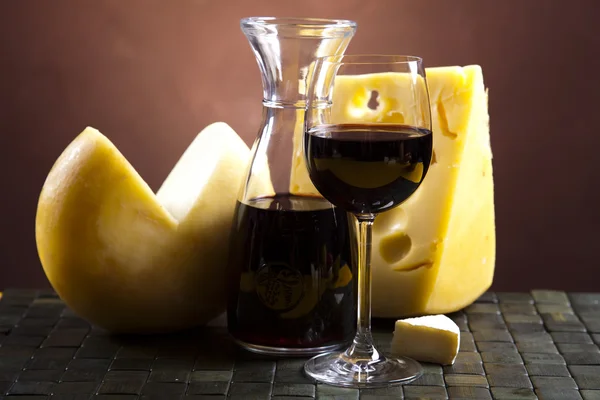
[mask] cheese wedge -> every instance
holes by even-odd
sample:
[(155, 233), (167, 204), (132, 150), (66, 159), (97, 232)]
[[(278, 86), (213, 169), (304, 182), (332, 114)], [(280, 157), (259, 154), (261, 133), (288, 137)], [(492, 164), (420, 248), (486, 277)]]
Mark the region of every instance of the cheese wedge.
[[(426, 69), (431, 106), (433, 127), (433, 159), (425, 180), (413, 196), (400, 206), (378, 216), (374, 225), (372, 256), (373, 282), (372, 312), (375, 317), (398, 317), (452, 312), (469, 305), (492, 284), (495, 261), (495, 223), (492, 166), (487, 95), (480, 66), (473, 65), (465, 67), (439, 67)], [(408, 79), (404, 74), (385, 73), (354, 76), (338, 76), (334, 84), (332, 123), (373, 122), (411, 124), (405, 119), (404, 104), (413, 104), (413, 98), (403, 103), (396, 88)], [(296, 150), (290, 188), (291, 192), (318, 194), (311, 182), (302, 159), (302, 132), (294, 140)], [(368, 104), (375, 91), (379, 105), (375, 110), (370, 109)]]
[(454, 362), (458, 353), (460, 344), (460, 332), (459, 328), (451, 319), (444, 315), (433, 315), (421, 317), (397, 320), (391, 345), (391, 354), (398, 356), (406, 356), (422, 362), (427, 362), (445, 365), (452, 365)]
[[(226, 123), (216, 123), (207, 127), (196, 137), (155, 195), (126, 159), (106, 137), (93, 128), (86, 128), (64, 151), (52, 168), (41, 191), (36, 218), (36, 242), (41, 263), (50, 282), (60, 296), (76, 313), (101, 327), (117, 332), (164, 332), (203, 324), (225, 311), (227, 279), (225, 265), (228, 257), (231, 223), (240, 186), (245, 177), (250, 155), (248, 147)], [(273, 190), (268, 175), (264, 175), (263, 185), (254, 185), (257, 191), (269, 193)]]

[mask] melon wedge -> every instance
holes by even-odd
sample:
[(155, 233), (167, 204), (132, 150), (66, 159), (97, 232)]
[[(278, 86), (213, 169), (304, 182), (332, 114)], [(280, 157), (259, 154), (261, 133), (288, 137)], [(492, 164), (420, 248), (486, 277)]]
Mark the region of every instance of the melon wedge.
[[(150, 188), (116, 147), (99, 131), (88, 127), (67, 147), (51, 169), (39, 197), (36, 219), (36, 243), (43, 268), (51, 284), (62, 299), (78, 314), (93, 323), (114, 332), (141, 333), (166, 332), (204, 324), (224, 311), (226, 302), (226, 266), (228, 255), (230, 229), (238, 193), (250, 160), (250, 149), (226, 123), (214, 123), (198, 134), (155, 195)], [(263, 187), (254, 186), (266, 193), (272, 192), (267, 169)]]

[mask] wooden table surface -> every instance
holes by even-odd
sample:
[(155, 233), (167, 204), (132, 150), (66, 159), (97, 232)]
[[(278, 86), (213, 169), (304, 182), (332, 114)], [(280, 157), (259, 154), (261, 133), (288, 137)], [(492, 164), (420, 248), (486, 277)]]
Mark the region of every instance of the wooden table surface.
[[(367, 390), (342, 389), (316, 383), (302, 374), (303, 359), (292, 359), (259, 357), (240, 350), (230, 341), (223, 327), (203, 328), (176, 334), (160, 336), (114, 336), (89, 324), (72, 313), (52, 291), (6, 290), (0, 301), (0, 398), (69, 400), (90, 399), (120, 400), (139, 399), (310, 399), (537, 399), (600, 399), (600, 293), (571, 293), (537, 290), (527, 293), (486, 293), (474, 304), (462, 311), (450, 315), (461, 328), (460, 352), (454, 365), (445, 367), (424, 363), (425, 375), (409, 385)], [(374, 323), (375, 339), (382, 350), (389, 350), (393, 321), (377, 319)]]

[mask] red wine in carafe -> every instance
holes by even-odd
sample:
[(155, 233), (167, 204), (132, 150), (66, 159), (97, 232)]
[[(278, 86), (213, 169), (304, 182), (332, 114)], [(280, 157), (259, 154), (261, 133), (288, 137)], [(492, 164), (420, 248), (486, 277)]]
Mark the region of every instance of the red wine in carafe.
[(273, 197), (257, 198), (244, 203), (238, 203), (232, 235), (232, 252), (230, 259), (231, 285), (228, 306), (228, 329), (236, 339), (246, 344), (278, 348), (308, 349), (340, 344), (351, 340), (355, 332), (356, 314), (354, 295), (354, 275), (350, 261), (350, 247), (349, 228), (347, 214), (320, 197), (282, 195)]

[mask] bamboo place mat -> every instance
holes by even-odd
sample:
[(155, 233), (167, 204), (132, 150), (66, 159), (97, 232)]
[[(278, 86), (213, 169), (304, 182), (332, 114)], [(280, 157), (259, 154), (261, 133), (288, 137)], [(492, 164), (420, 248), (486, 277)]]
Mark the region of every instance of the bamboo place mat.
[[(449, 315), (461, 328), (460, 352), (454, 366), (424, 365), (425, 375), (409, 385), (367, 390), (344, 389), (315, 383), (301, 372), (305, 359), (259, 357), (236, 348), (222, 327), (206, 328), (165, 336), (113, 336), (77, 317), (52, 291), (6, 290), (0, 302), (0, 398), (71, 400), (88, 399), (122, 400), (145, 399), (295, 399), (482, 399), (600, 399), (600, 293), (571, 293), (537, 290), (530, 293), (487, 293), (465, 310)], [(376, 320), (374, 324), (374, 338), (382, 351), (389, 350), (394, 321)]]

